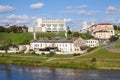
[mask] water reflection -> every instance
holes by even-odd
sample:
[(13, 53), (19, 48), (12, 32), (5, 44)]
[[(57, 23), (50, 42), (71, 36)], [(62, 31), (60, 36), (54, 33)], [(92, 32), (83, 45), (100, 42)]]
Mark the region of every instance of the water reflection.
[(120, 70), (86, 70), (70, 69), (54, 68), (50, 67), (38, 67), (24, 66), (8, 65), (0, 65), (0, 80), (120, 80), (120, 75), (119, 77), (120, 71)]

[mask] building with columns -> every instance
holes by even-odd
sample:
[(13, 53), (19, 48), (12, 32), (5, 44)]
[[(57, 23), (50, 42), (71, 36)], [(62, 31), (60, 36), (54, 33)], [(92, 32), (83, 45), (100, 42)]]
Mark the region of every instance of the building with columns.
[[(66, 31), (66, 24), (65, 24), (65, 19), (43, 19), (41, 18), (37, 20), (37, 26), (35, 28), (37, 28), (37, 30), (41, 31), (41, 32), (63, 32)], [(35, 29), (36, 30), (36, 29)], [(37, 31), (38, 32), (38, 31)]]
[(65, 19), (44, 19), (41, 18), (37, 19), (37, 25), (34, 27), (30, 27), (28, 28), (28, 32), (65, 32), (66, 30), (66, 26)]

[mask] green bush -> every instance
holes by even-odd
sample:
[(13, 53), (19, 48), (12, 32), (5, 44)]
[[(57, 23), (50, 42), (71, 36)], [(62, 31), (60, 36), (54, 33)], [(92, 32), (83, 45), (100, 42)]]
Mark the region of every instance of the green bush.
[(94, 47), (92, 48), (88, 48), (87, 52), (90, 52), (97, 48), (98, 47)]
[(40, 54), (45, 55), (45, 53), (43, 52)]
[(74, 53), (73, 56), (77, 56), (81, 54), (79, 53)]
[(51, 51), (50, 52), (50, 53), (45, 56), (50, 57), (56, 54), (55, 52)]
[(111, 36), (110, 40), (109, 38), (110, 42), (114, 42), (115, 41), (119, 39), (117, 38), (119, 37)]
[(92, 63), (96, 62), (96, 58), (94, 56), (91, 61)]

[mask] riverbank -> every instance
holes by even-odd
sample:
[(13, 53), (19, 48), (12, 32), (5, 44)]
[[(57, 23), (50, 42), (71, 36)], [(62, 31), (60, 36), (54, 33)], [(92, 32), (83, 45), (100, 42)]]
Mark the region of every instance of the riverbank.
[(48, 57), (45, 55), (28, 54), (10, 54), (6, 53), (0, 54), (0, 64), (10, 64), (21, 65), (38, 66), (56, 67), (65, 68), (83, 69), (120, 69), (120, 55), (118, 52), (117, 54), (112, 52), (110, 52), (105, 49), (98, 49), (98, 50), (93, 52), (89, 54), (90, 53), (75, 56), (73, 55), (60, 55), (56, 54), (50, 57)]

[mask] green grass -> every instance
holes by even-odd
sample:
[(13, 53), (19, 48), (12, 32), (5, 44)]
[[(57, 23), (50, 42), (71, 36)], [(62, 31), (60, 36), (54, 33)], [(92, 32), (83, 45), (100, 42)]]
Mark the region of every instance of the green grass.
[(119, 44), (114, 47), (115, 48), (120, 48), (120, 44)]
[[(46, 57), (46, 55), (42, 55), (30, 54), (14, 54), (16, 53), (12, 54), (8, 53), (0, 54), (0, 63), (9, 64), (25, 65), (38, 66), (44, 66), (55, 67), (70, 68), (88, 69), (109, 69), (120, 68), (120, 54), (118, 53), (108, 52), (107, 50), (103, 49), (99, 49), (99, 50), (93, 53), (88, 54), (79, 56), (74, 58), (73, 57), (72, 59), (73, 55), (64, 55), (56, 54), (51, 57)], [(96, 62), (91, 62), (91, 61), (94, 56), (96, 58)], [(57, 58), (57, 59), (49, 61), (45, 61), (48, 60), (50, 58)]]
[[(31, 33), (0, 33), (0, 40), (3, 40), (7, 42), (7, 41), (11, 39), (12, 40), (12, 44), (19, 45), (25, 41), (25, 40), (29, 40), (29, 41), (33, 39), (33, 34)], [(56, 37), (65, 37), (64, 31), (63, 33), (54, 33), (50, 32), (52, 33), (37, 33), (37, 37), (38, 39), (42, 37), (42, 38), (45, 37), (53, 37), (51, 38)], [(68, 37), (73, 37), (73, 34), (68, 34)]]
[(119, 54), (111, 52), (110, 52), (105, 49), (101, 49), (93, 53), (85, 55), (86, 56), (82, 56), (79, 58), (91, 58), (96, 57), (98, 59), (120, 59), (120, 54), (118, 53)]
[[(41, 38), (46, 37), (52, 37), (50, 38), (59, 37), (65, 37), (65, 32), (55, 33), (52, 32), (48, 33), (38, 33), (37, 36), (39, 38), (43, 37)], [(73, 37), (73, 34), (68, 34), (68, 37)]]
[(120, 30), (115, 30), (115, 34), (120, 34)]
[(11, 39), (13, 44), (19, 45), (21, 43), (26, 40), (32, 40), (33, 39), (33, 35), (30, 33), (0, 33), (0, 39), (5, 41), (9, 41), (7, 40)]

